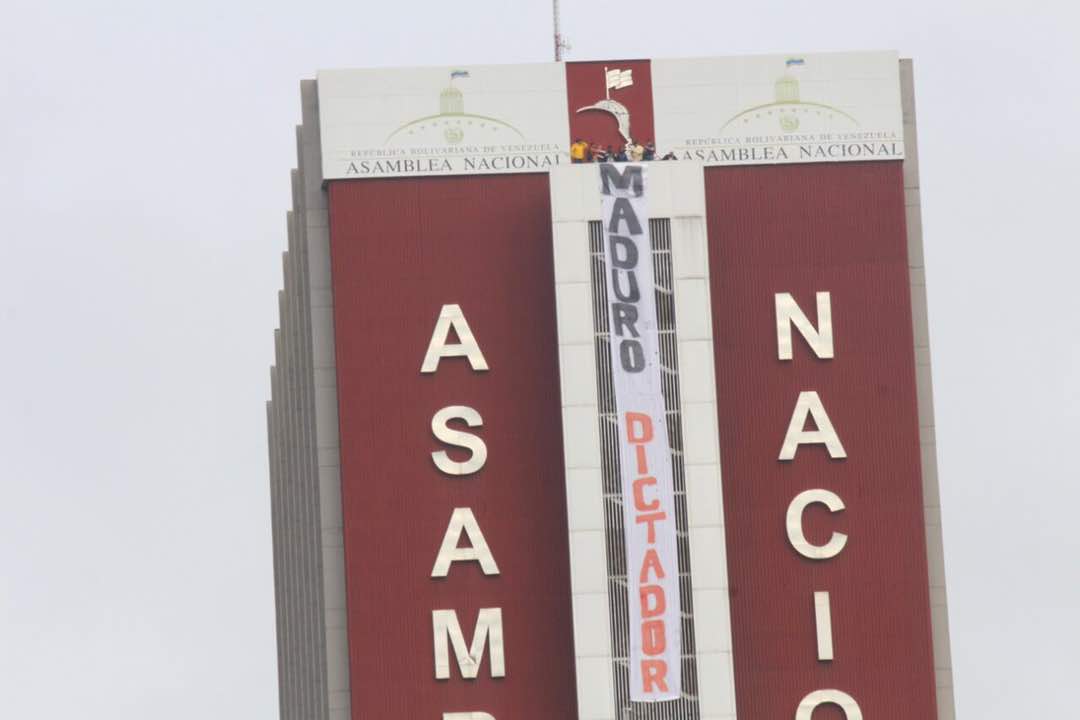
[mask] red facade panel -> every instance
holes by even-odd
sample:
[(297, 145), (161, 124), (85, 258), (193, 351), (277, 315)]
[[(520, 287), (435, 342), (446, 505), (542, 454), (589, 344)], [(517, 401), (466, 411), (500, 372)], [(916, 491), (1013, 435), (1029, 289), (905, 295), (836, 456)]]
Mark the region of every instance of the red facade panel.
[[(791, 720), (799, 701), (811, 691), (834, 688), (852, 694), (866, 717), (878, 720), (928, 720), (936, 715), (903, 189), (901, 163), (838, 163), (832, 164), (713, 168), (705, 169), (717, 388), (738, 717), (756, 720)], [(774, 293), (790, 292), (810, 319), (816, 323), (815, 292), (830, 291), (836, 358), (819, 360), (795, 331), (793, 361), (778, 360)], [(831, 459), (823, 445), (802, 445), (791, 462), (777, 460), (800, 391), (817, 391), (847, 453), (847, 459)], [(807, 539), (821, 545), (836, 531), (848, 534), (847, 547), (834, 559), (813, 561), (799, 555), (786, 538), (786, 509), (798, 492), (819, 487), (839, 494), (847, 509), (834, 515), (819, 504), (806, 511)], [(830, 592), (835, 660), (818, 661), (813, 592)], [(813, 720), (838, 720), (844, 716), (836, 706), (823, 706)]]
[[(548, 179), (544, 174), (332, 182), (329, 193), (340, 423), (342, 484), (353, 719), (440, 718), (444, 712), (484, 711), (501, 719), (536, 720), (575, 716), (574, 670)], [(502, 608), (507, 676), (493, 679), (487, 651), (476, 680), (463, 680), (451, 650), (451, 678), (436, 681), (433, 667), (432, 610), (455, 609), (468, 644), (480, 608)], [(449, 478), (435, 467), (430, 453), (447, 449), (452, 458), (463, 459), (469, 454), (440, 444), (430, 429), (433, 413), (449, 405), (469, 405), (481, 414), (484, 426), (470, 430), (483, 438), (488, 450), (487, 464), (475, 475)], [(432, 567), (454, 508), (471, 507), (499, 566), (499, 576), (484, 576), (477, 562), (454, 562), (446, 579), (431, 579)], [(459, 303), (489, 365), (489, 372), (473, 372), (465, 358), (444, 358), (435, 374), (420, 374), (420, 367), (442, 305)]]
[[(624, 60), (620, 61), (572, 62), (566, 64), (568, 106), (571, 135), (570, 142), (580, 138), (618, 151), (626, 145), (626, 139), (621, 135), (618, 116), (609, 110), (595, 109), (579, 110), (592, 107), (609, 97), (625, 108), (627, 126), (634, 141), (643, 144), (655, 140), (651, 71), (651, 62), (647, 60)], [(631, 86), (611, 89), (606, 88), (606, 72), (612, 70), (630, 71)]]

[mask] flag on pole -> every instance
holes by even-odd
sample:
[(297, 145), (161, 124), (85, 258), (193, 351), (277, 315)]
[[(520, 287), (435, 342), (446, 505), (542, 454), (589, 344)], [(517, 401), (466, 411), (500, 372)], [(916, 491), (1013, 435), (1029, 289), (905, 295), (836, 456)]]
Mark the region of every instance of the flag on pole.
[(633, 85), (632, 76), (632, 70), (627, 70), (611, 69), (606, 71), (606, 89), (619, 89)]
[(452, 70), (450, 74), (451, 79), (462, 78), (466, 78), (470, 77), (469, 71), (463, 70)]

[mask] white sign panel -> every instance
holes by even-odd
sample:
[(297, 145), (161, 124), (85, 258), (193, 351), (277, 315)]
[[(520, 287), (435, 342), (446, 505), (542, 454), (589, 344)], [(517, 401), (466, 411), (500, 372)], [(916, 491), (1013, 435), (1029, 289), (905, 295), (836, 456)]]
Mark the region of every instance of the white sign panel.
[(629, 609), (629, 658), (630, 696), (632, 701), (649, 702), (679, 699), (681, 692), (681, 633), (676, 522), (671, 455), (662, 387), (651, 240), (646, 201), (646, 164), (599, 164), (607, 273), (611, 359), (620, 452), (627, 569), (627, 589)]
[[(636, 85), (630, 70), (616, 62), (605, 69), (606, 95), (593, 105), (568, 111), (567, 63), (322, 71), (318, 76), (323, 172), (325, 179), (539, 172), (570, 161), (570, 143), (604, 116), (627, 145), (655, 139), (657, 158), (669, 155), (710, 165), (735, 165), (903, 159), (904, 153), (898, 58), (895, 52), (796, 54), (650, 61), (651, 95), (618, 93)], [(645, 126), (651, 113), (655, 138), (632, 138), (632, 128)], [(591, 125), (584, 122), (583, 110), (590, 110)], [(590, 144), (601, 138), (583, 137)]]
[(322, 71), (318, 75), (323, 171), (325, 179), (523, 172), (544, 172), (558, 162), (566, 162), (569, 131), (565, 67), (560, 63), (518, 65)]
[(662, 152), (673, 151), (679, 160), (697, 160), (709, 165), (767, 164), (902, 159), (904, 154), (898, 61), (896, 52), (753, 56), (651, 61), (656, 141)]

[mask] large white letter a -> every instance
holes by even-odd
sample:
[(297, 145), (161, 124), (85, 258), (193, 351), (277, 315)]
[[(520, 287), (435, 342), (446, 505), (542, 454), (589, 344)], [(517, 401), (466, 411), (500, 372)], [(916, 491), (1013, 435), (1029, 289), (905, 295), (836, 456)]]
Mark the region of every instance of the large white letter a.
[[(786, 461), (793, 460), (800, 444), (824, 444), (831, 458), (835, 459), (848, 457), (816, 391), (805, 391), (800, 393), (779, 455), (779, 460)], [(812, 417), (817, 426), (817, 430), (805, 430), (807, 417)]]
[[(421, 368), (421, 373), (433, 373), (437, 370), (441, 357), (467, 357), (471, 366), (474, 371), (487, 371), (489, 368), (464, 315), (458, 304), (447, 304), (442, 307)], [(459, 338), (459, 343), (446, 343), (451, 326)]]

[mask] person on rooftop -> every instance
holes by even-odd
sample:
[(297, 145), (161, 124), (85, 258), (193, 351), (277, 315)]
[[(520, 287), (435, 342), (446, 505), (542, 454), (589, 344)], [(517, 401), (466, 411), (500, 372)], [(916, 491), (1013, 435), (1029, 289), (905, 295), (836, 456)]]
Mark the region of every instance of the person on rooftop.
[(586, 162), (586, 153), (589, 145), (580, 138), (577, 138), (571, 146), (570, 149), (570, 157), (572, 163), (582, 163)]

